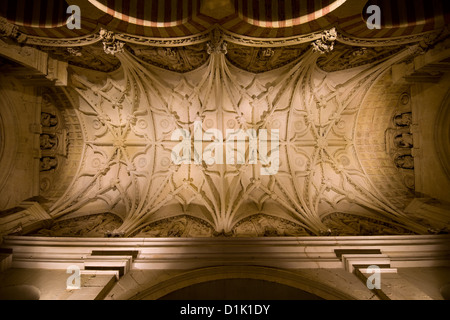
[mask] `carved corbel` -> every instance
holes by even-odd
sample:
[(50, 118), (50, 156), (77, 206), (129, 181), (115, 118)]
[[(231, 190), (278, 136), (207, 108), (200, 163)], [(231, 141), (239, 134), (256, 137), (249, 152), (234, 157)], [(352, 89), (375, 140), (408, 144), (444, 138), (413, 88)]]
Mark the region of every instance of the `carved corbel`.
[(212, 30), (211, 39), (212, 40), (207, 43), (207, 52), (208, 54), (217, 53), (227, 54), (227, 44), (225, 40), (224, 42), (223, 36), (221, 31), (217, 29)]
[(125, 44), (125, 43), (116, 39), (114, 32), (103, 29), (101, 29), (100, 32), (100, 37), (102, 38), (103, 48), (105, 53), (108, 54), (115, 56), (118, 53), (123, 52), (123, 48)]
[(318, 52), (321, 54), (327, 53), (333, 50), (334, 48), (334, 44), (337, 37), (337, 33), (335, 28), (333, 28), (329, 30), (325, 30), (322, 34), (321, 38), (317, 40), (312, 43), (313, 49), (314, 52)]

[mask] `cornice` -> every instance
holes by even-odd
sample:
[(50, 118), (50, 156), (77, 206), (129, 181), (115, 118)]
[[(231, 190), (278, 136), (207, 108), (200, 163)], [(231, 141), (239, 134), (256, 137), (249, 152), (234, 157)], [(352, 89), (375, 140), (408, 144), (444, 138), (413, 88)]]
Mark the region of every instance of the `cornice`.
[[(215, 30), (219, 30), (224, 40), (228, 42), (246, 46), (259, 47), (281, 47), (295, 45), (314, 41), (321, 38), (325, 30), (310, 33), (306, 34), (280, 38), (258, 38), (237, 34), (227, 30), (219, 25), (215, 25), (204, 32), (189, 36), (165, 38), (140, 36), (124, 33), (114, 33), (117, 40), (123, 41), (127, 43), (160, 47), (175, 47), (193, 45), (203, 43), (211, 40), (211, 36)], [(51, 38), (27, 35), (21, 32), (11, 24), (4, 21), (0, 21), (3, 24), (10, 24), (8, 29), (5, 25), (3, 29), (15, 31), (4, 34), (7, 36), (12, 37), (23, 44), (32, 45), (60, 47), (66, 47), (87, 46), (102, 41), (102, 30), (107, 30), (102, 26), (98, 26), (94, 32), (84, 36), (73, 38)], [(403, 45), (422, 41), (422, 40), (436, 37), (444, 33), (448, 33), (448, 28), (412, 35), (398, 37), (380, 38), (359, 38), (346, 33), (338, 26), (330, 26), (326, 29), (336, 28), (337, 34), (336, 41), (345, 44), (355, 46), (367, 46), (371, 47)]]
[(420, 235), (418, 236), (373, 236), (327, 237), (227, 238), (87, 238), (47, 237), (5, 236), (2, 247), (13, 249), (12, 267), (25, 268), (63, 269), (72, 264), (83, 264), (85, 259), (95, 250), (139, 251), (130, 268), (134, 269), (173, 269), (194, 268), (218, 265), (255, 265), (294, 269), (309, 268), (343, 268), (343, 263), (335, 252), (336, 249), (356, 249), (360, 250), (377, 249), (389, 258), (393, 268), (412, 267), (450, 266), (450, 235)]

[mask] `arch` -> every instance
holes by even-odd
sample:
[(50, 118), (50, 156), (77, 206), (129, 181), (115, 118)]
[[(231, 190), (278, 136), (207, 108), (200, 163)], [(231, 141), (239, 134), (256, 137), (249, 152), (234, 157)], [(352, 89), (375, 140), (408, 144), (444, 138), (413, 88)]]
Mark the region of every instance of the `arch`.
[[(182, 1), (177, 0), (176, 6), (164, 4), (166, 3), (160, 0), (151, 2), (150, 1), (144, 2), (145, 1), (132, 0), (122, 5), (119, 1), (97, 0), (89, 0), (90, 3), (98, 9), (107, 14), (117, 19), (127, 21), (128, 23), (146, 27), (156, 27), (160, 28), (165, 27), (176, 27), (184, 24), (197, 15), (199, 4), (191, 0), (185, 0), (185, 6)], [(174, 17), (173, 11), (177, 12)], [(162, 7), (165, 11), (160, 10)]]
[[(239, 16), (242, 20), (252, 25), (264, 27), (275, 28), (291, 27), (311, 22), (323, 17), (332, 12), (344, 4), (348, 0), (333, 0), (329, 1), (317, 0), (312, 0), (293, 2), (293, 4), (290, 8), (285, 6), (284, 3), (280, 3), (276, 1), (263, 2), (263, 1), (238, 0), (236, 3)], [(275, 15), (272, 11), (272, 6), (277, 6), (279, 9), (279, 14)]]
[[(3, 90), (3, 94), (0, 95), (0, 169), (0, 190), (2, 190), (10, 175), (15, 164), (14, 160), (18, 150), (18, 133), (17, 116), (14, 110), (15, 102), (9, 94)], [(5, 81), (4, 79), (0, 79), (1, 81)]]
[[(405, 170), (412, 171), (412, 169), (405, 169), (396, 167), (394, 160), (396, 149), (391, 147), (390, 138), (397, 129), (393, 120), (396, 115), (404, 113), (411, 112), (409, 101), (404, 105), (401, 99), (405, 94), (410, 92), (410, 85), (405, 83), (394, 83), (389, 72), (384, 72), (371, 85), (362, 101), (357, 117), (355, 129), (355, 149), (359, 160), (359, 164), (374, 186), (383, 196), (387, 198), (392, 205), (398, 208), (403, 208), (410, 202), (414, 195), (405, 182)], [(396, 195), (392, 193), (395, 189)]]
[(435, 130), (434, 135), (435, 146), (442, 168), (446, 175), (449, 180), (450, 178), (450, 117), (450, 89), (444, 98), (442, 103), (436, 116)]
[(309, 276), (290, 271), (273, 268), (256, 266), (219, 266), (198, 269), (177, 275), (169, 279), (156, 284), (151, 285), (137, 294), (126, 297), (131, 300), (152, 300), (161, 298), (170, 293), (189, 286), (215, 280), (232, 279), (247, 279), (262, 280), (272, 282), (301, 290), (324, 299), (335, 300), (353, 300), (357, 298), (335, 287), (330, 286), (324, 281), (313, 280)]
[(265, 280), (242, 278), (228, 279), (213, 280), (191, 285), (187, 287), (173, 291), (158, 300), (324, 300), (318, 296), (302, 290), (270, 281)]

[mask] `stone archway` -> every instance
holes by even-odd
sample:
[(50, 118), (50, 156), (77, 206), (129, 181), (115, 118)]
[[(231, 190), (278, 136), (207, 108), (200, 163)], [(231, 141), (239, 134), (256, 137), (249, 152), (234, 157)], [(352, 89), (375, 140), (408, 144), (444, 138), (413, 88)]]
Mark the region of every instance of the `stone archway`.
[(435, 146), (443, 170), (450, 180), (450, 143), (449, 138), (450, 132), (450, 128), (448, 125), (450, 122), (450, 89), (446, 94), (446, 95), (442, 102), (437, 114), (436, 119), (434, 136)]
[(233, 279), (223, 279), (208, 281), (188, 286), (174, 291), (160, 298), (159, 300), (322, 300), (323, 298), (300, 289), (270, 281), (257, 279), (241, 278), (235, 278)]
[(301, 290), (304, 294), (305, 299), (351, 300), (359, 298), (339, 289), (336, 285), (332, 286), (325, 278), (323, 281), (312, 279), (305, 274), (281, 269), (253, 266), (221, 266), (219, 267), (211, 267), (198, 269), (180, 274), (155, 284), (151, 284), (144, 290), (136, 294), (126, 297), (131, 300), (154, 300), (162, 298), (176, 291), (196, 285), (218, 280), (243, 279), (257, 280), (272, 283), (274, 287), (282, 286), (289, 287), (289, 290), (296, 291), (300, 295)]

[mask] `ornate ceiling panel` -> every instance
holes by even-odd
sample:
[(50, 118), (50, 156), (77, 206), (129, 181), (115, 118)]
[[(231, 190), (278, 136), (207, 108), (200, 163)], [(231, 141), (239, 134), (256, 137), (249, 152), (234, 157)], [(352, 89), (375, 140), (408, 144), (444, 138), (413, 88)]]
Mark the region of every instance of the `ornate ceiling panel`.
[[(310, 48), (311, 43), (305, 43), (289, 46), (267, 47), (256, 47), (229, 42), (227, 46), (226, 58), (235, 66), (248, 72), (259, 73), (279, 68), (297, 59)], [(207, 53), (207, 42), (199, 44), (175, 47), (146, 46), (132, 44), (128, 45), (134, 55), (146, 62), (167, 70), (184, 73), (194, 70), (206, 63), (209, 57)], [(326, 55), (321, 55), (317, 61), (317, 65), (326, 72), (331, 72), (353, 68), (385, 59), (404, 48), (404, 46), (362, 47), (357, 47), (335, 42), (333, 50)], [(120, 66), (120, 60), (105, 52), (101, 43), (96, 43), (88, 46), (72, 47), (50, 47), (40, 46), (39, 49), (50, 54), (54, 58), (65, 61), (72, 65), (98, 71), (109, 72), (117, 70)]]
[[(421, 22), (420, 15), (408, 12), (405, 27), (393, 12), (391, 25), (382, 30), (369, 30), (361, 15), (365, 3), (349, 0), (296, 2), (292, 1), (224, 1), (219, 13), (209, 1), (114, 1), (92, 0), (83, 3), (74, 0), (85, 13), (80, 31), (58, 25), (60, 6), (55, 6), (55, 21), (46, 18), (42, 6), (38, 6), (45, 26), (39, 27), (25, 15), (21, 22), (0, 18), (0, 33), (25, 47), (30, 45), (48, 53), (51, 58), (82, 68), (69, 68), (71, 82), (67, 88), (45, 93), (54, 103), (42, 103), (44, 129), (41, 136), (41, 193), (48, 201), (44, 206), (54, 219), (54, 225), (40, 232), (47, 235), (184, 237), (195, 236), (281, 236), (427, 233), (426, 227), (415, 222), (403, 211), (414, 187), (410, 132), (406, 125), (409, 110), (402, 97), (409, 96), (409, 87), (391, 86), (385, 75), (392, 65), (406, 61), (449, 34), (441, 25), (449, 15)], [(380, 127), (375, 140), (367, 141), (372, 125)], [(21, 6), (8, 0), (2, 9), (13, 6), (17, 11)], [(387, 92), (398, 100), (377, 99)], [(382, 113), (375, 121), (370, 115)], [(374, 165), (370, 158), (379, 155)]]
[[(404, 50), (379, 63), (367, 65), (359, 72), (339, 76), (321, 71), (314, 66), (321, 54), (313, 50), (306, 51), (300, 60), (278, 69), (258, 74), (246, 72), (231, 65), (225, 57), (226, 48), (221, 42), (209, 47), (210, 57), (207, 64), (189, 73), (168, 73), (145, 62), (125, 50), (115, 53), (122, 65), (123, 73), (107, 77), (104, 82), (94, 82), (83, 76), (75, 75), (72, 99), (78, 101), (78, 112), (85, 141), (81, 165), (68, 191), (51, 207), (50, 214), (55, 218), (73, 214), (111, 212), (120, 216), (124, 223), (112, 233), (128, 236), (159, 220), (179, 216), (190, 216), (204, 221), (212, 227), (215, 234), (231, 234), (245, 219), (262, 214), (294, 223), (311, 234), (326, 234), (332, 232), (322, 218), (334, 212), (380, 216), (416, 232), (424, 232), (423, 228), (412, 221), (374, 186), (362, 167), (354, 145), (355, 127), (361, 102), (368, 88), (389, 66), (410, 56), (413, 51)], [(248, 134), (242, 149), (237, 145), (228, 149), (227, 139), (239, 129)], [(232, 162), (228, 157), (229, 151), (237, 151), (237, 157)], [(256, 147), (251, 147), (250, 137), (260, 140)], [(261, 145), (269, 139), (269, 147)]]

